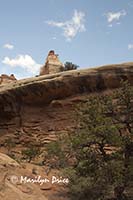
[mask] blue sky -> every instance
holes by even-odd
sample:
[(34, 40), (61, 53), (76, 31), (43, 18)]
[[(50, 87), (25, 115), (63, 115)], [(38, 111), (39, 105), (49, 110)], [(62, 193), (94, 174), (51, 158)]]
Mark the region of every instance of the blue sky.
[(0, 0), (0, 74), (4, 73), (9, 74), (14, 73), (17, 78), (24, 78), (34, 76), (38, 74), (40, 66), (44, 64), (48, 51), (53, 49), (58, 53), (62, 62), (70, 61), (78, 65), (83, 68), (108, 64), (133, 61), (133, 0), (22, 0)]

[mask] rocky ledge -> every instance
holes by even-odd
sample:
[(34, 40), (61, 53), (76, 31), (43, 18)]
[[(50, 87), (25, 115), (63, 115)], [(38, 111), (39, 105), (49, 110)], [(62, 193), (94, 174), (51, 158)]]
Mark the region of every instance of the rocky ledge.
[(4, 104), (9, 103), (16, 101), (16, 102), (32, 104), (37, 103), (41, 103), (46, 104), (51, 102), (52, 100), (63, 99), (74, 95), (99, 91), (108, 89), (119, 88), (121, 79), (128, 80), (133, 85), (133, 62), (129, 63), (126, 63), (114, 65), (110, 65), (92, 68), (80, 70), (75, 70), (59, 73), (52, 75), (47, 75), (30, 78), (21, 80), (8, 84), (0, 86), (0, 107), (4, 102)]

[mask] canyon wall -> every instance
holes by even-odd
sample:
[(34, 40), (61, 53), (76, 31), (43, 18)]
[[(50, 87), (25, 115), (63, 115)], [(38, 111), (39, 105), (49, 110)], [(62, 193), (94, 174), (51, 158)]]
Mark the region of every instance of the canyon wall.
[(133, 86), (133, 63), (124, 63), (126, 64), (111, 65), (99, 67), (80, 70), (75, 70), (49, 75), (42, 76), (26, 79), (20, 80), (6, 85), (0, 86), (0, 136), (1, 152), (4, 147), (5, 139), (12, 138), (18, 147), (18, 154), (25, 145), (30, 144), (37, 146), (39, 145), (42, 146), (46, 144), (50, 141), (55, 140), (56, 136), (56, 133), (68, 131), (74, 128), (76, 125), (73, 115), (76, 103), (86, 100), (88, 95), (95, 93), (100, 93), (103, 91), (112, 91), (112, 89), (119, 88), (121, 80), (128, 80)]

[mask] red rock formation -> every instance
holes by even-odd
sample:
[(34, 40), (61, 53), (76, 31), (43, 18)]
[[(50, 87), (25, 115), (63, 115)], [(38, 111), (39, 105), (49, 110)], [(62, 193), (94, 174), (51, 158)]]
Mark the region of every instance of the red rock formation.
[(55, 54), (54, 50), (51, 50), (48, 54), (47, 58), (46, 59), (45, 65), (41, 68), (40, 73), (40, 75), (52, 74), (60, 72), (63, 70), (63, 64), (60, 62), (57, 54)]
[[(133, 62), (128, 64), (122, 64), (106, 66), (97, 68), (93, 68), (81, 70), (77, 70), (60, 73), (52, 75), (42, 76), (37, 77), (18, 81), (15, 83), (7, 84), (3, 85), (0, 89), (0, 133), (4, 134), (10, 133), (14, 133), (19, 130), (27, 135), (22, 134), (23, 137), (28, 137), (27, 133), (33, 134), (33, 138), (37, 136), (38, 139), (42, 137), (43, 141), (48, 141), (55, 138), (54, 137), (55, 132), (70, 129), (75, 125), (72, 118), (73, 105), (81, 101), (86, 99), (86, 96), (92, 93), (97, 92), (114, 89), (120, 87), (120, 83), (121, 79), (129, 81), (133, 86)], [(32, 140), (31, 135), (28, 139)], [(19, 140), (24, 138), (19, 137)]]
[(15, 74), (12, 74), (9, 76), (5, 74), (2, 74), (0, 77), (0, 84), (5, 84), (13, 82), (17, 80), (14, 75)]

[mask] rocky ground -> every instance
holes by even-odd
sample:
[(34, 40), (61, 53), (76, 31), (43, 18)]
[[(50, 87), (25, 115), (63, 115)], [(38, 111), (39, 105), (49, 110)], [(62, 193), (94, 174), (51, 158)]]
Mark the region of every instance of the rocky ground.
[[(41, 167), (33, 164), (24, 163), (26, 164), (19, 163), (7, 156), (7, 155), (0, 153), (0, 200), (26, 200), (24, 199), (31, 200), (37, 200), (35, 199), (42, 200), (54, 200), (61, 199), (66, 200), (65, 196), (66, 190), (64, 186), (66, 184), (59, 184), (56, 182), (58, 178), (60, 178), (58, 171), (54, 170), (50, 172), (50, 174), (47, 173), (47, 169), (45, 167)], [(37, 183), (33, 183), (32, 178), (34, 181), (38, 180)], [(57, 178), (56, 179), (51, 177), (55, 176)], [(24, 178), (26, 178), (25, 182)], [(30, 182), (27, 181), (30, 180)], [(41, 181), (43, 180), (44, 182)]]

